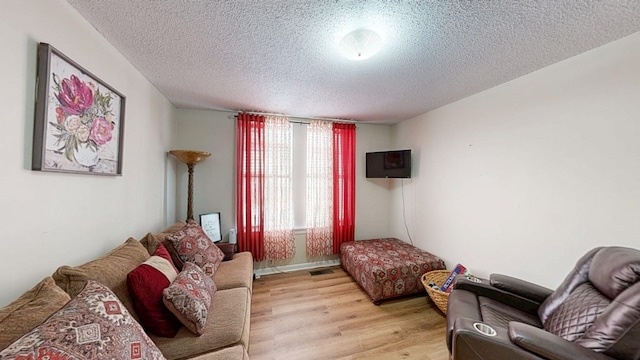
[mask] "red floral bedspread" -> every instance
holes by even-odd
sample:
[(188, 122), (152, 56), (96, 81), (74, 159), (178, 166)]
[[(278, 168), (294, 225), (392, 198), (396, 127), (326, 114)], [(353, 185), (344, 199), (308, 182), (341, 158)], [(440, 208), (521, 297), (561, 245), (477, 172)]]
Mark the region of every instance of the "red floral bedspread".
[(371, 298), (375, 304), (382, 300), (425, 291), (420, 279), (425, 272), (446, 269), (444, 261), (436, 256), (395, 238), (387, 238), (383, 239), (361, 240), (342, 243), (340, 249), (341, 265), (354, 279)]

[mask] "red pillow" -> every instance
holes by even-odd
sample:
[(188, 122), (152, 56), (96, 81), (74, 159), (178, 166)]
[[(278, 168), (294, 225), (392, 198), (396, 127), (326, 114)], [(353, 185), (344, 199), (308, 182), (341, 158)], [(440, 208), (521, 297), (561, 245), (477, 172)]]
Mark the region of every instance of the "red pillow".
[(163, 303), (163, 290), (169, 286), (177, 276), (178, 272), (174, 265), (168, 252), (164, 246), (160, 244), (152, 256), (133, 270), (127, 274), (127, 286), (133, 300), (135, 310), (139, 316), (141, 325), (148, 331), (163, 337), (174, 337), (177, 333), (181, 325), (180, 321), (167, 309)]

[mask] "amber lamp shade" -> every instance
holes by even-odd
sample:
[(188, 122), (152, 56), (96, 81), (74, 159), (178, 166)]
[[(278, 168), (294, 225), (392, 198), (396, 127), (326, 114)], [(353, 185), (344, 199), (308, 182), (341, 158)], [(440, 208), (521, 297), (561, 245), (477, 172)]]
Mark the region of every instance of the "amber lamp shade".
[(188, 182), (188, 192), (187, 215), (187, 220), (193, 220), (193, 173), (195, 164), (199, 163), (211, 155), (211, 153), (202, 151), (184, 150), (170, 150), (169, 153), (188, 166), (189, 181)]

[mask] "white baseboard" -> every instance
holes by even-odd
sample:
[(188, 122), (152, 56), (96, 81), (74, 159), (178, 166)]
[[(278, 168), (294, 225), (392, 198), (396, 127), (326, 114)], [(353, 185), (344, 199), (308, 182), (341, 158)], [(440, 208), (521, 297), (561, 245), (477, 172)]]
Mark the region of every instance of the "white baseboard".
[(277, 273), (290, 272), (302, 270), (313, 269), (323, 267), (336, 266), (341, 264), (340, 259), (336, 259), (334, 260), (325, 260), (321, 261), (298, 264), (287, 265), (281, 266), (271, 267), (259, 269), (254, 270), (255, 278), (259, 278), (264, 275), (268, 275)]

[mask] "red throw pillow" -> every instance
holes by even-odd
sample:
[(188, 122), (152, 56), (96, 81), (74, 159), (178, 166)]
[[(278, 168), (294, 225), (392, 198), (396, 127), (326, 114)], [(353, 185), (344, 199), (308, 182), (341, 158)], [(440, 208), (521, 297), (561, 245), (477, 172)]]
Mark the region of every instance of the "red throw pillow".
[(180, 321), (163, 305), (163, 290), (166, 288), (176, 279), (178, 272), (171, 260), (169, 253), (164, 246), (160, 244), (152, 256), (133, 270), (127, 274), (127, 286), (132, 297), (135, 309), (140, 319), (141, 325), (148, 331), (163, 337), (174, 337), (181, 326)]

